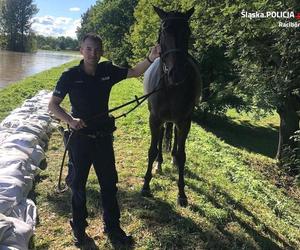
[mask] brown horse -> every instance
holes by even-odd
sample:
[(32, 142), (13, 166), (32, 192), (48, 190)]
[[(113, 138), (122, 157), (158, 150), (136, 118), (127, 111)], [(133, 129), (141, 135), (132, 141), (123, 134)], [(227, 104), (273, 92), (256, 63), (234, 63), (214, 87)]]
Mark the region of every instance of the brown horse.
[(175, 123), (174, 134), (174, 141), (172, 151), (173, 161), (178, 168), (179, 172), (178, 189), (179, 187), (178, 202), (181, 206), (187, 206), (188, 202), (184, 190), (184, 168), (186, 159), (185, 148), (185, 142), (191, 126), (191, 116), (195, 106), (199, 100), (202, 88), (201, 78), (196, 60), (188, 54), (188, 43), (191, 32), (189, 27), (188, 20), (194, 11), (194, 7), (185, 13), (175, 12), (166, 12), (154, 6), (154, 9), (161, 19), (161, 24), (159, 34), (159, 41), (161, 48), (161, 54), (160, 59), (157, 59), (146, 72), (144, 82), (144, 86), (147, 92), (160, 89), (148, 98), (148, 106), (150, 113), (149, 122), (151, 133), (151, 143), (148, 154), (148, 167), (144, 179), (144, 184), (142, 190), (142, 196), (151, 196), (150, 187), (150, 183), (152, 176), (153, 163), (157, 158), (159, 169), (162, 162), (162, 139), (165, 133), (164, 124), (166, 127), (166, 135), (170, 140), (172, 131), (173, 125)]

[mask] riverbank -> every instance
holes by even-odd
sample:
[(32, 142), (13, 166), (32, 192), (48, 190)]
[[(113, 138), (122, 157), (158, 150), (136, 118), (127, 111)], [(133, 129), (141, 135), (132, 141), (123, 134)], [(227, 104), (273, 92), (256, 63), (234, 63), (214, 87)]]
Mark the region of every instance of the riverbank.
[(19, 81), (9, 85), (2, 89), (0, 89), (0, 122), (8, 115), (10, 111), (19, 106), (27, 99), (33, 97), (39, 90), (44, 89), (52, 91), (54, 87), (62, 72), (67, 69), (78, 64), (80, 60), (74, 60), (60, 66), (56, 67), (50, 69), (34, 75), (26, 78), (26, 79)]

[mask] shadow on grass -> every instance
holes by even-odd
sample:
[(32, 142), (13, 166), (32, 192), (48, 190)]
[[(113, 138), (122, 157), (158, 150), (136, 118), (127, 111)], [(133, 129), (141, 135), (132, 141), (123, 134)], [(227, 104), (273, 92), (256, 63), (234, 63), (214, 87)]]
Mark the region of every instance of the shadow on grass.
[[(172, 205), (158, 198), (145, 198), (141, 197), (140, 193), (133, 192), (127, 193), (123, 193), (120, 195), (129, 197), (123, 207), (130, 207), (130, 211), (140, 218), (145, 226), (143, 228), (151, 232), (151, 235), (155, 237), (155, 241), (149, 245), (159, 246), (163, 249), (259, 249), (283, 249), (277, 243), (271, 240), (274, 239), (282, 244), (286, 250), (293, 248), (283, 239), (269, 228), (252, 213), (237, 202), (232, 199), (228, 194), (218, 190), (219, 193), (224, 196), (225, 200), (228, 204), (222, 204), (215, 199), (212, 195), (208, 194), (203, 190), (193, 185), (189, 187), (196, 193), (204, 196), (217, 208), (224, 210), (229, 213), (227, 220), (221, 222), (216, 218), (212, 219), (206, 215), (204, 209), (194, 203), (188, 207), (210, 223), (197, 223), (191, 218), (185, 217), (178, 213)], [(241, 229), (244, 233), (244, 235), (226, 229), (226, 225), (230, 222), (234, 222), (240, 225)], [(255, 222), (255, 226), (252, 225), (235, 214), (235, 210), (238, 213), (243, 213), (251, 218)], [(257, 231), (254, 227), (264, 225), (263, 233)], [(249, 241), (249, 235), (253, 239)], [(234, 206), (234, 210), (229, 208)], [(266, 234), (270, 239), (263, 234)]]
[[(146, 230), (151, 232), (151, 235), (154, 235), (154, 242), (148, 244), (155, 246), (161, 246), (162, 249), (188, 249), (190, 246), (186, 240), (186, 234), (189, 234), (200, 239), (204, 242), (211, 240), (214, 242), (222, 242), (222, 237), (209, 231), (210, 232), (203, 231), (192, 219), (183, 217), (175, 211), (173, 207), (168, 203), (159, 199), (155, 198), (148, 199), (141, 196), (139, 192), (128, 192), (123, 190), (119, 190), (118, 194), (121, 211), (122, 212), (128, 211), (135, 216), (141, 219)], [(58, 214), (65, 217), (70, 216), (70, 192), (68, 191), (59, 195), (54, 194), (48, 195), (48, 200), (51, 204), (52, 209)], [(102, 208), (101, 203), (98, 198), (95, 199), (99, 194), (97, 190), (87, 188), (87, 205), (90, 219), (100, 215), (99, 213), (95, 214), (89, 212), (92, 210), (97, 209), (98, 212), (102, 213)], [(129, 247), (125, 247), (111, 241), (111, 243), (114, 249), (134, 249), (136, 246)], [(143, 240), (147, 242), (147, 238)]]
[[(244, 248), (245, 246), (245, 239), (239, 238), (233, 233), (226, 229), (227, 224), (233, 222), (240, 226), (247, 234), (251, 236), (260, 249), (282, 249), (277, 243), (278, 242), (284, 246), (284, 249), (294, 249), (291, 245), (277, 233), (271, 228), (267, 225), (253, 213), (246, 208), (239, 202), (233, 199), (228, 193), (223, 191), (222, 188), (216, 185), (213, 185), (210, 193), (199, 185), (196, 186), (190, 183), (188, 185), (190, 189), (191, 189), (198, 194), (204, 195), (209, 202), (215, 207), (222, 210), (227, 212), (227, 218), (221, 223), (216, 224), (216, 226), (221, 233), (230, 241), (235, 243), (237, 247)], [(205, 183), (207, 184), (205, 179), (200, 177), (196, 174), (186, 169), (186, 176), (192, 179), (196, 180), (200, 183)], [(192, 210), (198, 213), (202, 216), (206, 217), (205, 212), (200, 206), (194, 204), (190, 206)], [(251, 246), (251, 241), (247, 242), (246, 248), (251, 247), (249, 248), (253, 249), (257, 248), (255, 246)], [(215, 197), (222, 197), (222, 199), (217, 200)], [(261, 228), (260, 232), (254, 228)], [(215, 224), (213, 219), (211, 222)], [(270, 239), (274, 239), (276, 242), (275, 242)], [(247, 217), (247, 220), (243, 219)]]
[(277, 146), (278, 142), (278, 133), (273, 127), (267, 128), (266, 127), (254, 126), (249, 122), (243, 121), (240, 125), (226, 117), (222, 117), (215, 115), (209, 114), (204, 122), (199, 116), (194, 115), (193, 121), (202, 126), (206, 130), (211, 132), (223, 140), (227, 143), (233, 146), (240, 148), (244, 148), (249, 151), (261, 154), (271, 158), (274, 158), (276, 155)]
[[(233, 243), (235, 247), (256, 249), (258, 245), (261, 249), (282, 249), (276, 243), (256, 230), (252, 224), (242, 219), (236, 213), (242, 213), (251, 219), (254, 224), (258, 227), (263, 225), (263, 233), (281, 243), (287, 249), (292, 249), (292, 247), (282, 239), (258, 218), (238, 202), (233, 200), (229, 195), (216, 187), (214, 190), (225, 199), (226, 204), (222, 204), (214, 198), (213, 194), (208, 194), (205, 190), (189, 184), (189, 188), (200, 195), (204, 195), (211, 204), (218, 208), (228, 212), (228, 220), (220, 222), (207, 217), (203, 209), (195, 203), (189, 206), (192, 211), (209, 221), (210, 226), (195, 223), (192, 218), (184, 217), (177, 212), (172, 205), (158, 198), (144, 198), (137, 192), (127, 192), (120, 190), (118, 195), (120, 196), (119, 200), (122, 211), (128, 210), (132, 214), (142, 220), (144, 230), (149, 231), (152, 237), (152, 242), (146, 242), (150, 245), (159, 246), (163, 249), (193, 249), (199, 247), (202, 249), (232, 249)], [(65, 194), (59, 197), (48, 197), (58, 214), (62, 216), (69, 216), (70, 206), (67, 201), (69, 195), (67, 191)], [(226, 229), (226, 225), (230, 222), (234, 222), (238, 224), (246, 234), (250, 235), (255, 242), (255, 245), (245, 237), (244, 238)], [(93, 198), (99, 193), (91, 188), (88, 192), (88, 211), (96, 209), (101, 211), (101, 205), (98, 200)], [(132, 249), (122, 247), (116, 243), (111, 242), (114, 249)], [(189, 177), (193, 176), (200, 181), (205, 181), (197, 176), (188, 173)], [(100, 214), (89, 213), (91, 218), (94, 218)], [(95, 245), (92, 249), (97, 249)]]
[[(154, 250), (158, 247), (161, 249), (203, 249), (205, 246), (207, 241), (210, 240), (214, 242), (222, 242), (222, 238), (218, 235), (211, 231), (207, 232), (190, 218), (184, 217), (178, 213), (172, 205), (165, 201), (155, 197), (149, 198), (142, 197), (139, 192), (125, 192), (121, 190), (120, 195), (121, 197), (120, 202), (123, 210), (127, 210), (142, 221), (143, 227), (139, 230), (139, 234), (143, 235), (142, 237), (149, 234), (151, 237), (142, 239), (147, 244), (143, 246), (150, 249), (152, 246)], [(195, 245), (191, 245), (192, 241)], [(202, 242), (201, 244), (200, 238)]]
[[(215, 185), (208, 191), (200, 185), (196, 185), (189, 183), (188, 179), (195, 180), (199, 183), (208, 183), (205, 179), (192, 172), (187, 169), (186, 174), (188, 187), (198, 196), (204, 196), (207, 203), (218, 209), (222, 210), (226, 215), (224, 219), (220, 220), (217, 215), (208, 215), (206, 209), (195, 203), (189, 205), (189, 209), (198, 217), (197, 220), (184, 215), (184, 207), (181, 214), (176, 211), (176, 207), (168, 202), (159, 198), (143, 198), (139, 192), (120, 189), (118, 193), (121, 212), (131, 214), (130, 219), (134, 218), (138, 218), (142, 224), (138, 226), (139, 230), (135, 236), (138, 240), (137, 244), (144, 244), (144, 247), (150, 247), (164, 249), (276, 249), (282, 249), (281, 246), (285, 249), (294, 249), (291, 245), (256, 215), (250, 211), (232, 197), (219, 186)], [(48, 199), (57, 214), (64, 216), (70, 216), (70, 190), (58, 196), (53, 194), (48, 196)], [(98, 216), (102, 213), (102, 208), (99, 198), (99, 191), (94, 187), (87, 186), (87, 205), (90, 218), (94, 218)], [(177, 182), (177, 173), (175, 172), (166, 174), (174, 183)], [(114, 249), (134, 249), (132, 248), (125, 248), (111, 242)], [(129, 224), (131, 228), (135, 228), (134, 221), (126, 221), (125, 219), (124, 223)], [(231, 224), (239, 227), (238, 231), (228, 228)], [(156, 191), (156, 185), (153, 190), (155, 195)], [(89, 211), (97, 211), (97, 213), (92, 213)]]
[[(47, 199), (51, 204), (51, 206), (54, 212), (61, 216), (69, 218), (70, 217), (71, 209), (71, 191), (69, 188), (67, 191), (60, 193), (55, 192), (55, 191), (50, 193), (47, 195)], [(89, 187), (88, 186), (86, 190), (87, 194), (87, 207), (89, 212), (89, 216), (91, 217), (95, 217), (98, 212), (102, 209), (101, 201), (99, 197), (99, 191)]]

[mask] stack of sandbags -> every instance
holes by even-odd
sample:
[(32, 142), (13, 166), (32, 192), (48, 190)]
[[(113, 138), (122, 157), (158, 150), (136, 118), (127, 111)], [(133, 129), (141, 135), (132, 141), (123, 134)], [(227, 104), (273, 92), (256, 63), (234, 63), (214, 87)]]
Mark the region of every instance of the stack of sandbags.
[(32, 188), (33, 184), (34, 178), (39, 172), (45, 161), (45, 154), (44, 149), (48, 142), (50, 133), (53, 128), (51, 124), (52, 120), (48, 113), (47, 108), (51, 93), (44, 91), (40, 91), (37, 95), (30, 99), (25, 101), (22, 107), (16, 109), (5, 119), (0, 123), (0, 249), (28, 249), (28, 244), (36, 224), (36, 207), (33, 201), (27, 198), (28, 194)]

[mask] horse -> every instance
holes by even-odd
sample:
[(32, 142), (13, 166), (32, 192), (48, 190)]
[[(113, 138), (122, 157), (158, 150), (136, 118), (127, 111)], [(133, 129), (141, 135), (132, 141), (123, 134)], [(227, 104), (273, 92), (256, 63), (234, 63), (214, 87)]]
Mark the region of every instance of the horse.
[(162, 154), (162, 143), (164, 135), (170, 141), (173, 129), (174, 130), (174, 141), (172, 149), (172, 154), (173, 162), (177, 167), (179, 172), (178, 187), (178, 204), (184, 207), (188, 205), (188, 201), (184, 189), (185, 185), (184, 178), (184, 169), (186, 160), (185, 145), (186, 141), (191, 125), (191, 117), (195, 106), (200, 99), (202, 90), (202, 85), (201, 76), (197, 62), (188, 52), (188, 46), (189, 38), (191, 33), (188, 22), (195, 9), (192, 8), (186, 12), (178, 12), (174, 11), (168, 12), (154, 6), (155, 11), (161, 19), (158, 39), (161, 49), (160, 57), (155, 60), (145, 73), (144, 80), (144, 86), (145, 92), (156, 91), (148, 98), (149, 120), (149, 125), (151, 133), (151, 142), (148, 153), (148, 167), (144, 179), (144, 183), (141, 191), (142, 195), (147, 197), (152, 196), (150, 188), (150, 182), (152, 178), (152, 172), (153, 164), (156, 158), (160, 169), (163, 161)]

